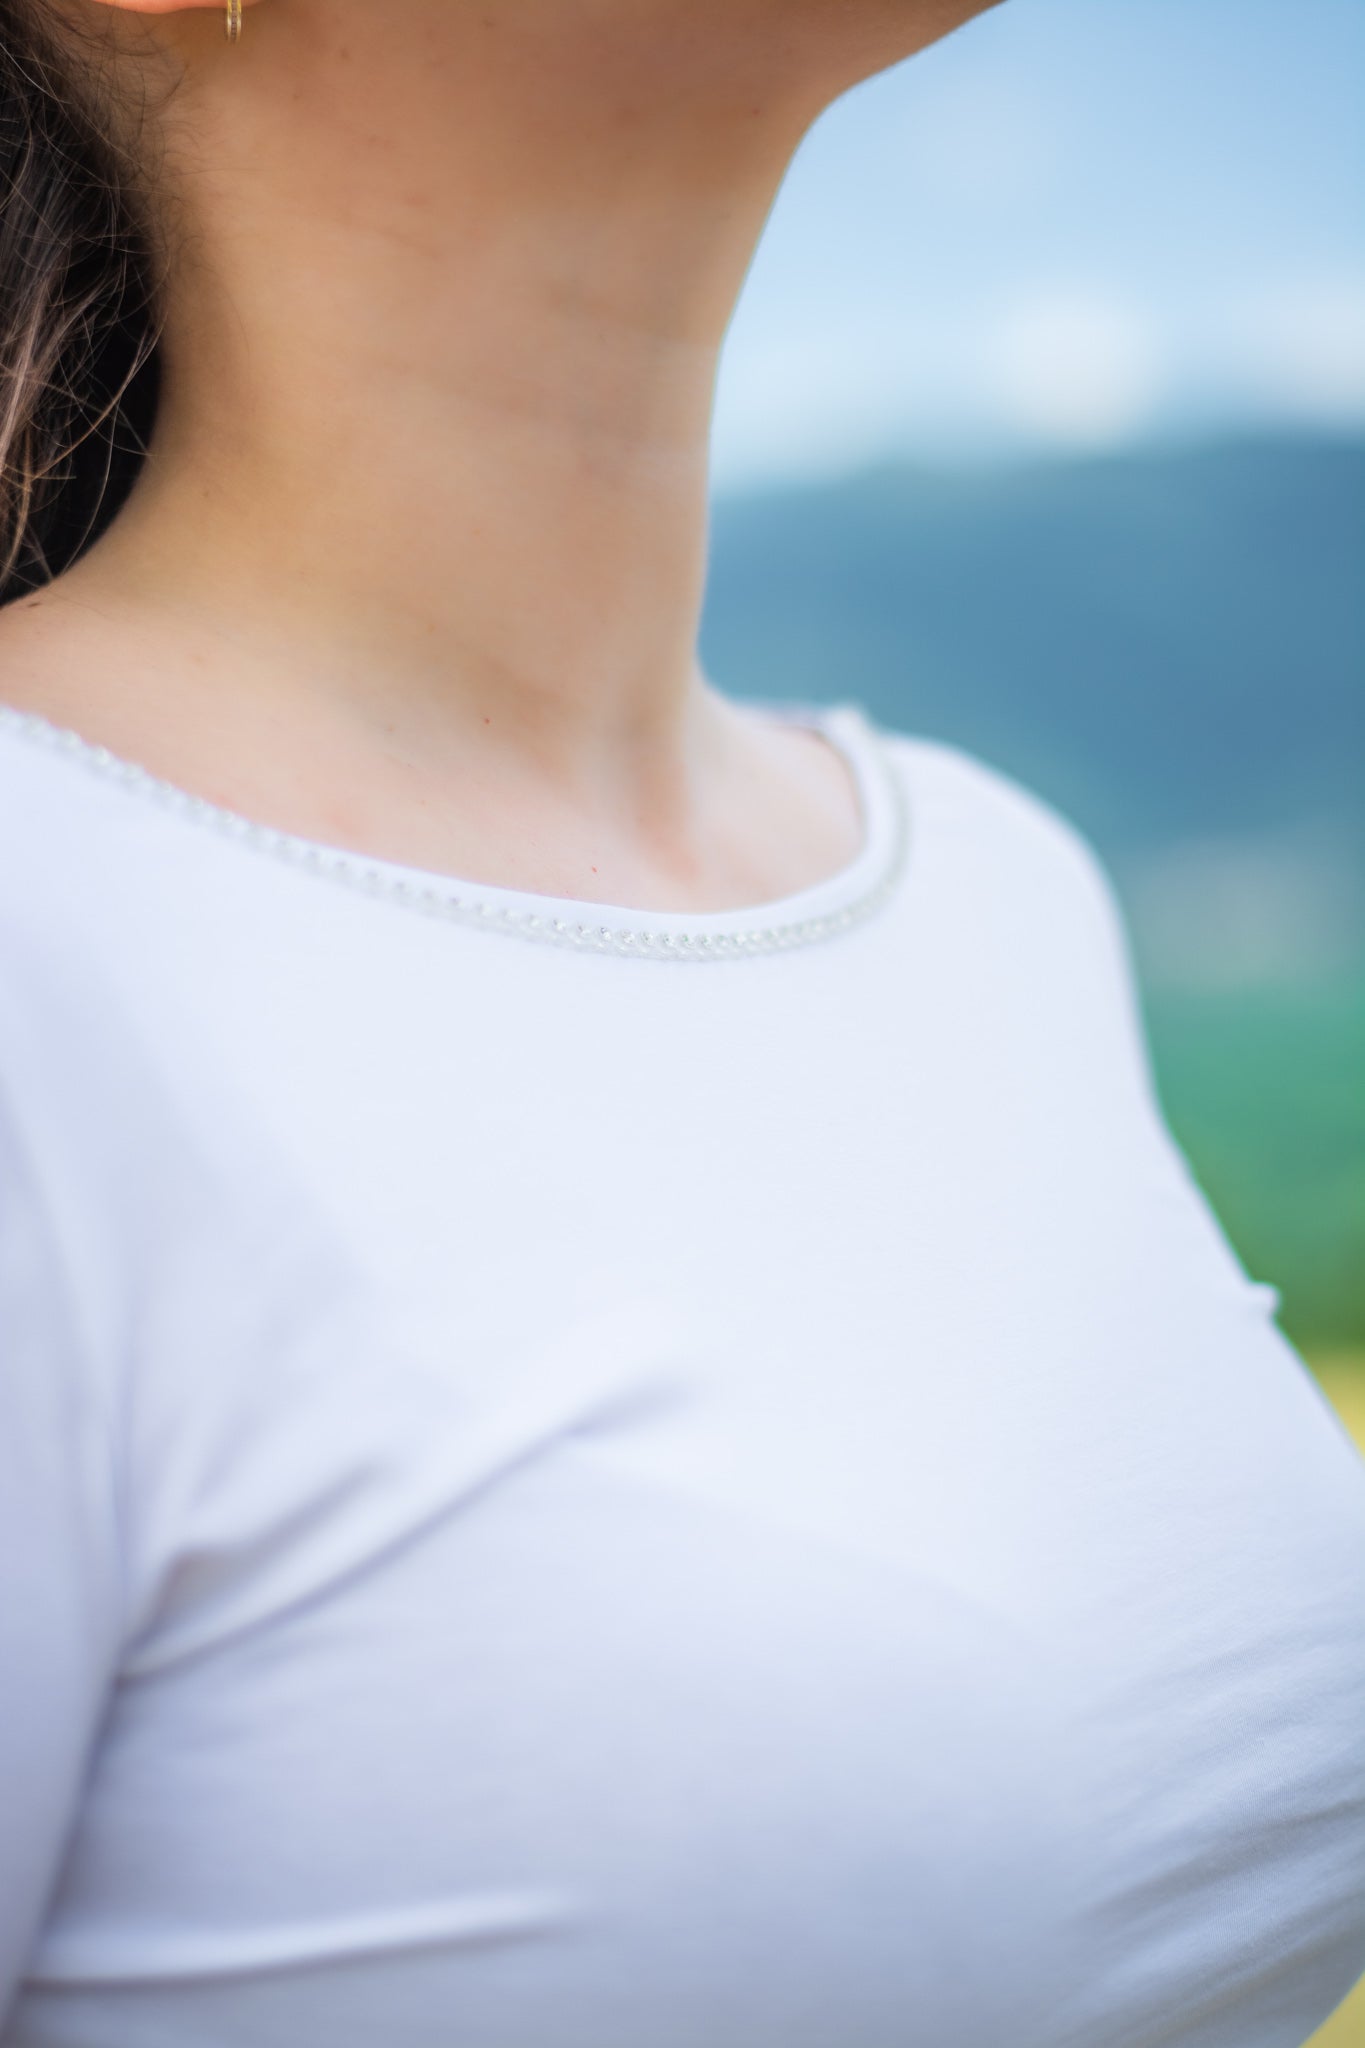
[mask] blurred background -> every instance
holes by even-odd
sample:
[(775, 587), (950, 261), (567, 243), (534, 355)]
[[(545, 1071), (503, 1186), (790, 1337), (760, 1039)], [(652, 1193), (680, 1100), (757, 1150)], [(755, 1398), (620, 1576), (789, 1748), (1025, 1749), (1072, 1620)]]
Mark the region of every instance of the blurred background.
[[(1015, 0), (842, 98), (809, 133), (783, 185), (727, 338), (717, 395), (710, 573), (700, 652), (709, 676), (734, 696), (857, 700), (892, 728), (955, 742), (1025, 781), (1082, 827), (1111, 872), (1127, 913), (1152, 1055), (1166, 1117), (1249, 1274), (1279, 1289), (1279, 1323), (1365, 1447), (1365, 120), (1365, 3), (1350, 0)], [(1365, 1985), (1317, 2038), (1317, 2048), (1365, 2048)]]

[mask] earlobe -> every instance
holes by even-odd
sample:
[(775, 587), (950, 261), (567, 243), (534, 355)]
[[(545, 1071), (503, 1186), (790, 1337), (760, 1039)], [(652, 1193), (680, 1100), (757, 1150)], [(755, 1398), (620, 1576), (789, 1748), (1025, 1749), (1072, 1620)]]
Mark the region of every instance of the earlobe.
[(258, 4), (258, 0), (97, 0), (97, 4), (122, 12), (129, 12), (147, 15), (164, 15), (192, 11), (212, 11), (235, 16), (237, 23), (236, 33), (229, 27), (229, 38), (235, 40), (240, 33), (241, 8)]

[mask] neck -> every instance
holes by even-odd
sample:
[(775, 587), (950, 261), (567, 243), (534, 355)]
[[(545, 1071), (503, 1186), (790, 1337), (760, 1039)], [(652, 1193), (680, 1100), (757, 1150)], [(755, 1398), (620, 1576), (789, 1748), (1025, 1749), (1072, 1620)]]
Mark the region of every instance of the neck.
[(706, 697), (694, 650), (705, 576), (708, 433), (720, 345), (757, 238), (794, 147), (828, 92), (802, 94), (797, 63), (779, 79), (771, 23), (745, 48), (719, 29), (665, 37), (646, 6), (637, 36), (593, 40), (591, 7), (421, 7), (401, 37), (383, 7), (347, 11), (343, 35), (323, 7), (301, 0), (295, 8), (252, 12), (240, 52), (209, 55), (201, 19), (187, 18), (183, 80), (165, 116), (173, 243), (162, 412), (150, 460), (130, 506), (89, 560), (89, 574), (233, 640), (242, 676), (259, 659), (273, 689), (324, 690), (367, 718), (402, 707), (410, 727), (496, 724), (533, 750), (658, 742), (678, 735)]

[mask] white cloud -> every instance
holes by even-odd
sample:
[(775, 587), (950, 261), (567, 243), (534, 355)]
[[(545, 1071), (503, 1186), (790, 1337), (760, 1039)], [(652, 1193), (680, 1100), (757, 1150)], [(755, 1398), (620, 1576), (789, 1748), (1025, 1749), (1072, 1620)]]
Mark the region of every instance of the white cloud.
[(1332, 419), (1365, 417), (1365, 279), (1342, 278), (1315, 284), (1286, 287), (1261, 306), (1253, 330), (1253, 348), (1263, 380), (1291, 410)]
[(984, 340), (983, 399), (1015, 429), (1050, 442), (1083, 446), (1105, 445), (1129, 439), (1152, 419), (1163, 395), (1161, 352), (1150, 324), (1134, 310), (1085, 293), (1048, 293), (1009, 308)]
[(741, 305), (725, 352), (718, 386), (713, 459), (717, 486), (836, 471), (897, 453), (950, 464), (1038, 451), (1063, 455), (1139, 443), (1148, 432), (1276, 422), (1355, 426), (1365, 423), (1365, 283), (1344, 275), (1192, 294), (1182, 303), (1163, 302), (1158, 293), (1050, 280), (1006, 296), (979, 290), (898, 300), (842, 294), (775, 311), (755, 299)]
[(1152, 324), (1113, 303), (1074, 293), (1049, 295), (998, 307), (983, 303), (877, 310), (858, 319), (850, 307), (820, 308), (799, 334), (776, 341), (764, 323), (735, 323), (718, 384), (712, 474), (718, 487), (839, 470), (898, 451), (951, 462), (1040, 447), (1073, 453), (1134, 439), (1151, 421), (1163, 396), (1162, 353)]

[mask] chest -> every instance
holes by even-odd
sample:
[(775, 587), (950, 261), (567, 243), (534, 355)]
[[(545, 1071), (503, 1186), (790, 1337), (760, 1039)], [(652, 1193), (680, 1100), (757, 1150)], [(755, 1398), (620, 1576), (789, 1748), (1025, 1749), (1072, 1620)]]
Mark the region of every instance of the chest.
[(389, 2040), (578, 2048), (745, 2043), (1129, 2044), (1168, 2037), (1246, 2048), (1312, 2025), (1348, 1985), (1365, 1867), (1365, 1504), (1359, 1468), (1289, 1347), (1198, 1229), (1164, 1162), (1023, 1014), (899, 1017), (848, 1006), (796, 1022), (783, 1001), (741, 1028), (700, 997), (686, 1029), (628, 998), (568, 1027), (518, 997), (469, 1010), (398, 987), (350, 1010), (323, 986), (315, 1009), (233, 999), (199, 1036), (205, 1062), (159, 1178), (141, 1188), (157, 1253), (136, 1311), (130, 1645), (32, 1996), (80, 2000), (92, 1980), (134, 2026), (151, 1983), (181, 2000), (182, 2038), (211, 2038), (226, 1997), (261, 2039)]

